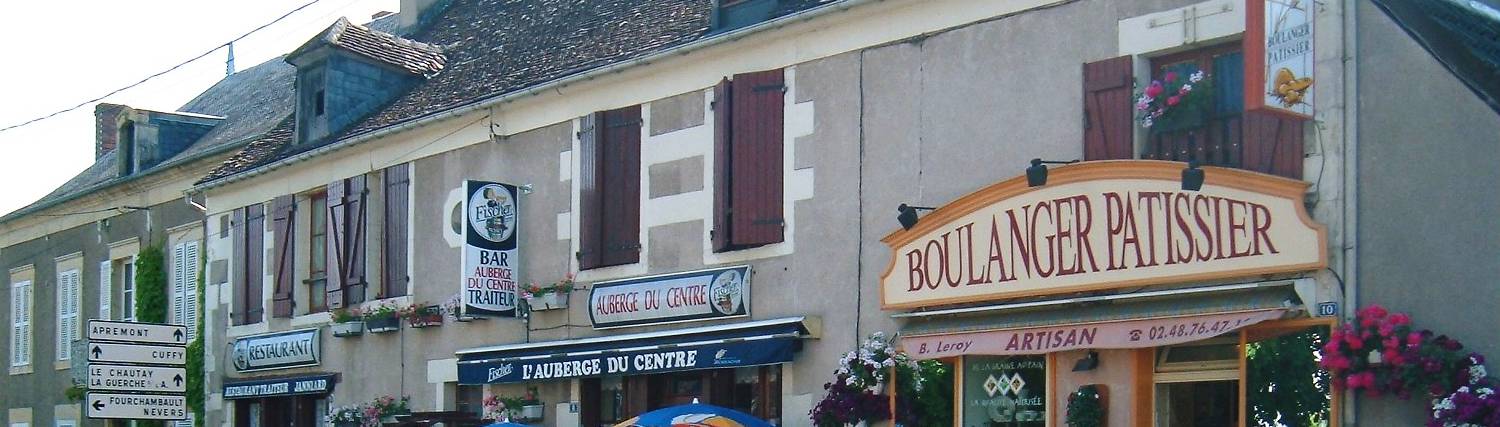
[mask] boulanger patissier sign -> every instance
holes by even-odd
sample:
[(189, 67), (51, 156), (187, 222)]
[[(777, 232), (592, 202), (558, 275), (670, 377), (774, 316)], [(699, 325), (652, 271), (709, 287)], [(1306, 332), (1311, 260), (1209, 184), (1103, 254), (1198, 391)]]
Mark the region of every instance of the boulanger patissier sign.
[(1028, 296), (1208, 280), (1321, 269), (1326, 265), (1326, 235), (1324, 227), (1313, 222), (1303, 206), (1306, 182), (1235, 169), (1206, 167), (1206, 182), (1200, 191), (1181, 191), (1182, 163), (1144, 160), (1091, 162), (1052, 168), (1047, 185), (1028, 188), (1025, 176), (1010, 179), (965, 196), (926, 215), (911, 230), (899, 230), (882, 239), (892, 249), (891, 260), (881, 279), (883, 309), (900, 309)]
[(1315, 36), (1315, 9), (1317, 5), (1314, 0), (1246, 0), (1245, 69), (1246, 110), (1267, 110), (1309, 119), (1314, 113), (1315, 60), (1314, 56)]
[(470, 180), (465, 183), (464, 215), (465, 243), (463, 252), (461, 293), (463, 301), (462, 312), (467, 315), (512, 317), (516, 315), (519, 266), (518, 252), (519, 228), (518, 219), (519, 205), (517, 187), (508, 184)]
[(746, 316), (749, 312), (749, 266), (738, 266), (597, 283), (593, 287), (590, 297), (590, 315), (594, 328), (606, 328)]

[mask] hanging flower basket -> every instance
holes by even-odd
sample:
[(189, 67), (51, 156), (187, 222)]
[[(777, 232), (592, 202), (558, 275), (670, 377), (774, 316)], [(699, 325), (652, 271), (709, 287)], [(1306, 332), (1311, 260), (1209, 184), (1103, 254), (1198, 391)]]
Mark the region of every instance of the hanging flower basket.
[(409, 325), (413, 328), (424, 328), (441, 326), (443, 322), (443, 311), (441, 307), (437, 306), (429, 306), (423, 303), (420, 303), (409, 306), (401, 311), (401, 317), (407, 319)]
[(519, 294), (527, 303), (531, 310), (538, 311), (567, 308), (568, 303), (568, 297), (575, 288), (574, 276), (570, 272), (563, 279), (548, 285), (539, 285), (533, 282), (521, 287)]

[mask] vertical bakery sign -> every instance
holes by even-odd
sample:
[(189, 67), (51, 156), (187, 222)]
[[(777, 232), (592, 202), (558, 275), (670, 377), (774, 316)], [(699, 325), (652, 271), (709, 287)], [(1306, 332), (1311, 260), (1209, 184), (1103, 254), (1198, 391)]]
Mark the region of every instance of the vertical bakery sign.
[(518, 210), (517, 187), (503, 183), (469, 180), (465, 182), (464, 215), (465, 240), (462, 267), (462, 310), (465, 315), (511, 317), (516, 317), (518, 281)]
[(1272, 111), (1296, 117), (1310, 118), (1314, 112), (1314, 51), (1315, 35), (1314, 28), (1316, 5), (1314, 0), (1247, 0), (1245, 58), (1245, 109)]

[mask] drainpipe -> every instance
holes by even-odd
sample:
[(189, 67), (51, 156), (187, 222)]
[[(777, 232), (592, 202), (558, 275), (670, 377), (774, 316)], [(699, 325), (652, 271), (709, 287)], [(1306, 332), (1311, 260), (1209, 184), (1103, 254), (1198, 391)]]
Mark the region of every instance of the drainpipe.
[[(1342, 40), (1343, 100), (1343, 209), (1342, 219), (1343, 229), (1341, 246), (1344, 301), (1342, 316), (1345, 322), (1352, 322), (1358, 306), (1358, 271), (1357, 267), (1358, 245), (1358, 124), (1358, 2), (1354, 0), (1344, 0), (1342, 4), (1343, 34)], [(1358, 401), (1353, 393), (1346, 391), (1343, 397), (1343, 425), (1348, 426), (1356, 425)]]

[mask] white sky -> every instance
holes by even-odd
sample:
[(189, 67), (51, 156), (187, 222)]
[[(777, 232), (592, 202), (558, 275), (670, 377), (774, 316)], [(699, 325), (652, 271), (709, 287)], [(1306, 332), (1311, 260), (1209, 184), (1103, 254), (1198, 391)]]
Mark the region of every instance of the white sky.
[[(311, 0), (169, 0), (133, 1), (55, 0), (47, 1), (8, 2), (4, 7), (6, 25), (0, 25), (0, 65), (0, 128), (69, 107), (127, 85), (204, 52), (272, 20)], [(94, 147), (93, 104), (65, 114), (0, 134), (0, 192), (0, 214), (11, 212), (40, 198), (92, 164)], [(235, 44), (236, 68), (240, 71), (292, 50), (343, 15), (357, 23), (368, 22), (375, 11), (399, 11), (399, 0), (323, 0)], [(171, 112), (224, 77), (226, 53), (222, 50), (135, 88), (107, 98), (104, 102)]]

